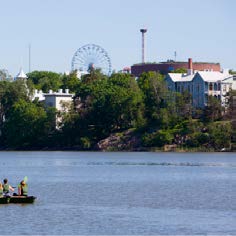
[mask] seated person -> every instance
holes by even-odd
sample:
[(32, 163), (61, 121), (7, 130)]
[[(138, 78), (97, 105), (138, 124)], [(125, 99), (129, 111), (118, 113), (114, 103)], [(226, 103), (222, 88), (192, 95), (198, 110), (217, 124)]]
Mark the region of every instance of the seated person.
[(23, 179), (18, 186), (18, 196), (27, 196), (28, 194), (28, 186)]
[(3, 192), (4, 196), (10, 196), (10, 191), (14, 192), (14, 188), (8, 184), (8, 179), (4, 179), (3, 182), (4, 183), (3, 186)]

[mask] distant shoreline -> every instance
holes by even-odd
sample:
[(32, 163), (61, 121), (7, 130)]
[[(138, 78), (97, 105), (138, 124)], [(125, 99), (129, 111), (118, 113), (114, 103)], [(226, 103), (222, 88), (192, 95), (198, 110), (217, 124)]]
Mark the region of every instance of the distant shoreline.
[(87, 150), (76, 148), (60, 148), (62, 149), (54, 148), (47, 148), (39, 149), (35, 148), (27, 149), (11, 149), (7, 148), (5, 149), (0, 149), (0, 153), (3, 152), (109, 152), (122, 152), (138, 152), (143, 153), (141, 152), (145, 152), (168, 153), (236, 153), (236, 151), (228, 150), (224, 151), (204, 150), (200, 148), (194, 149), (178, 149), (174, 151), (166, 151), (162, 149), (154, 148), (148, 148), (150, 149), (144, 148), (140, 149), (120, 150), (114, 150), (116, 149), (108, 150), (94, 150), (96, 149)]

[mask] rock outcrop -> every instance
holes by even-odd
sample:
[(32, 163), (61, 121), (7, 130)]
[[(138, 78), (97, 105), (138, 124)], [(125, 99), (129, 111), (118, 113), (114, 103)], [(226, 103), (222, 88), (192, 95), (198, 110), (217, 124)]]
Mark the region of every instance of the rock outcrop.
[(143, 149), (141, 146), (141, 139), (140, 135), (139, 135), (132, 130), (128, 130), (121, 133), (115, 133), (111, 135), (105, 139), (101, 140), (97, 145), (97, 149), (101, 151), (142, 151)]

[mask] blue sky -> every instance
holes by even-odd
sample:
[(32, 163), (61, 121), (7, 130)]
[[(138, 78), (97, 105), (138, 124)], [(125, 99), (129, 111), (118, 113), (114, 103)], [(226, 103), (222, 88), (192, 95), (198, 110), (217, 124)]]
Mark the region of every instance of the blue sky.
[(26, 73), (29, 69), (28, 45), (31, 44), (31, 70), (47, 70), (61, 72), (70, 70), (72, 57), (76, 50), (85, 44), (92, 43), (102, 46), (108, 53), (111, 59), (113, 69), (119, 70), (126, 66), (130, 66), (141, 61), (141, 36), (139, 29), (144, 27), (148, 29), (146, 36), (146, 61), (155, 62), (163, 61), (174, 58), (174, 51), (177, 51), (177, 60), (186, 61), (190, 56), (196, 61), (220, 62), (222, 67), (236, 69), (236, 0), (171, 0), (167, 1), (159, 0), (93, 0), (87, 1), (83, 0), (12, 0), (10, 1), (0, 1), (1, 12), (0, 17), (1, 34), (0, 45), (0, 69), (8, 69), (11, 75), (16, 75), (21, 65)]

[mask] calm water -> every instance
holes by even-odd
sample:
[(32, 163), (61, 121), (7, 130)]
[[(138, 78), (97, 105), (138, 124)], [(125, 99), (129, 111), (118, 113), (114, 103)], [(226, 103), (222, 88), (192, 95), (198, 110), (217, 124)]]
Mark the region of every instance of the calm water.
[(229, 153), (211, 154), (141, 153), (113, 153), (67, 152), (0, 152), (0, 179), (7, 177), (14, 187), (27, 174), (30, 194), (38, 197), (36, 203), (31, 205), (0, 205), (1, 223), (1, 229), (0, 234), (73, 234), (108, 235), (123, 234), (127, 235), (137, 234), (141, 235), (162, 234), (205, 234), (236, 235), (236, 154)]

